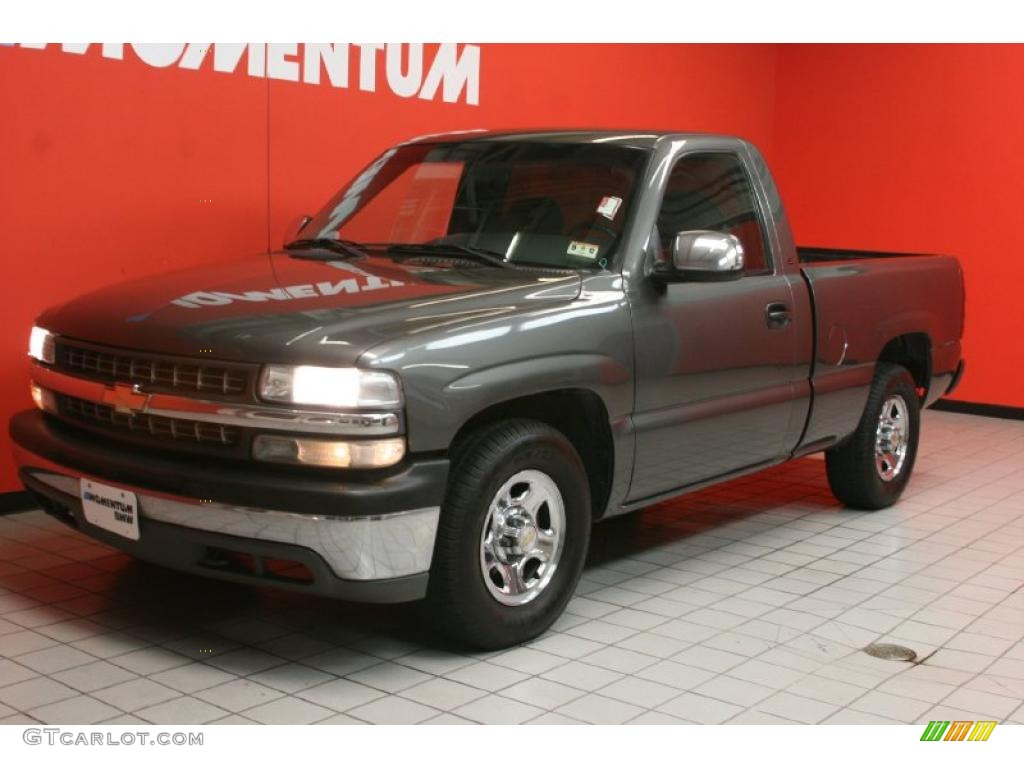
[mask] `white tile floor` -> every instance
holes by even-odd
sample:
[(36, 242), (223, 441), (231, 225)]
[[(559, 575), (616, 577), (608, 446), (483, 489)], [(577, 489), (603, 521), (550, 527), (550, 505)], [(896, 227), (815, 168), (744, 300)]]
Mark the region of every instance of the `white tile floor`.
[[(898, 507), (872, 514), (842, 510), (828, 493), (821, 460), (810, 458), (615, 520), (596, 528), (590, 562), (569, 611), (545, 636), (525, 646), (494, 654), (451, 654), (420, 633), (411, 612), (401, 607), (352, 606), (290, 593), (210, 582), (135, 562), (63, 527), (38, 511), (0, 517), (0, 722), (13, 723), (460, 723), (919, 723), (934, 719), (987, 719), (1024, 724), (1024, 422), (928, 412), (915, 478)], [(877, 660), (860, 649), (879, 640), (913, 647), (921, 663)]]

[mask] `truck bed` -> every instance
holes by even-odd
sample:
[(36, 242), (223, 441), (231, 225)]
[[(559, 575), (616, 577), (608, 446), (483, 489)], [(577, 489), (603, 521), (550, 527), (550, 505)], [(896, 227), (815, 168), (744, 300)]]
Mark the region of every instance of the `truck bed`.
[(818, 248), (798, 248), (800, 271), (810, 291), (814, 316), (814, 358), (811, 373), (814, 401), (803, 443), (826, 441), (852, 432), (863, 410), (878, 359), (887, 359), (886, 346), (896, 338), (920, 343), (921, 379), (932, 381), (925, 402), (929, 404), (946, 392), (961, 358), (960, 340), (963, 328), (964, 289), (961, 268), (956, 259), (948, 256), (873, 252)]
[(860, 260), (874, 258), (895, 258), (915, 256), (930, 256), (934, 254), (895, 252), (883, 252), (849, 249), (830, 248), (813, 246), (799, 246), (796, 248), (799, 262), (805, 264), (840, 261)]

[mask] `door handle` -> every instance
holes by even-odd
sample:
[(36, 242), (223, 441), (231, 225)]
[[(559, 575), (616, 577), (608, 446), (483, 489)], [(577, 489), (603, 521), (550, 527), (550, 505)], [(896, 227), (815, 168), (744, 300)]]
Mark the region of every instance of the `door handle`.
[(767, 305), (765, 309), (765, 320), (768, 327), (774, 329), (779, 329), (787, 327), (792, 323), (792, 316), (789, 306), (783, 302), (772, 302)]

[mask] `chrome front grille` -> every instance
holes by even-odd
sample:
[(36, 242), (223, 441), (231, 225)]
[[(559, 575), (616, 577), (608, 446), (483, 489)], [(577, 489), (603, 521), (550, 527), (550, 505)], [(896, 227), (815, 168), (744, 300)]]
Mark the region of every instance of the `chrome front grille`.
[(232, 447), (238, 445), (241, 438), (241, 429), (226, 425), (136, 413), (128, 414), (120, 413), (110, 406), (57, 393), (58, 412), (68, 420), (113, 433), (133, 434), (144, 439), (169, 439), (198, 445)]
[(60, 339), (57, 343), (56, 368), (70, 374), (107, 381), (140, 384), (152, 389), (174, 392), (201, 393), (221, 396), (238, 397), (249, 394), (252, 371), (249, 366), (201, 362), (98, 347)]

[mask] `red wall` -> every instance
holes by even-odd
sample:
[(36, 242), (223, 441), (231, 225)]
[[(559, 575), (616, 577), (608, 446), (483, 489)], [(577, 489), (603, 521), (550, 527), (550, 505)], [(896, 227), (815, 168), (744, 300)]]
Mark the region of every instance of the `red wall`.
[(834, 46), (779, 46), (774, 141), (769, 154), (799, 242), (807, 245), (951, 253), (959, 257), (964, 267), (968, 296), (964, 353), (969, 365), (956, 399), (1024, 407), (1024, 74), (1024, 45)]
[[(383, 64), (378, 63), (376, 91), (359, 90), (358, 50), (351, 49), (349, 88), (333, 87), (323, 71), (320, 85), (248, 76), (245, 60), (235, 73), (216, 72), (208, 60), (197, 70), (147, 65), (126, 45), (122, 60), (104, 58), (98, 45), (79, 55), (52, 45), (43, 50), (0, 46), (0, 213), (3, 217), (5, 313), (0, 329), (0, 420), (29, 405), (27, 332), (39, 310), (87, 290), (126, 278), (263, 251), (279, 243), (286, 225), (295, 215), (316, 210), (339, 185), (390, 143), (419, 134), (469, 128), (586, 126), (683, 128), (738, 133), (769, 147), (772, 140), (775, 50), (772, 46), (711, 46), (489, 45), (480, 47), (479, 105), (397, 97), (384, 86)], [(18, 489), (4, 427), (0, 436), (0, 492)]]
[[(398, 97), (385, 88), (380, 64), (375, 92), (359, 90), (356, 48), (351, 51), (349, 88), (294, 82), (248, 76), (245, 62), (233, 73), (216, 72), (208, 61), (197, 70), (143, 63), (128, 46), (121, 60), (103, 58), (97, 45), (80, 56), (50, 45), (45, 51), (0, 46), (0, 213), (3, 217), (5, 311), (0, 330), (0, 420), (28, 405), (26, 345), (29, 325), (41, 308), (101, 285), (182, 265), (207, 263), (277, 246), (288, 220), (315, 209), (345, 180), (388, 144), (414, 135), (455, 129), (563, 126), (647, 127), (737, 133), (764, 149), (778, 177), (799, 242), (813, 245), (950, 252), (962, 258), (968, 281), (967, 373), (958, 398), (1024, 407), (1024, 301), (1024, 230), (1020, 225), (1024, 183), (1024, 46), (831, 46), (487, 45), (480, 48), (479, 105)], [(18, 488), (3, 429), (0, 439), (0, 492)]]

